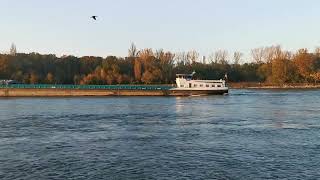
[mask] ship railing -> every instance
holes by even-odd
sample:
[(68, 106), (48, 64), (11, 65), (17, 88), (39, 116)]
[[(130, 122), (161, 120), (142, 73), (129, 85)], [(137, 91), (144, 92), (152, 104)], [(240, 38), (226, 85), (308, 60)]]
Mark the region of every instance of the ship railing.
[(173, 88), (173, 86), (161, 85), (72, 85), (52, 84), (11, 84), (9, 85), (0, 85), (1, 90), (2, 89), (10, 88), (17, 89), (84, 89), (82, 90), (88, 89), (107, 90), (168, 90), (172, 88)]

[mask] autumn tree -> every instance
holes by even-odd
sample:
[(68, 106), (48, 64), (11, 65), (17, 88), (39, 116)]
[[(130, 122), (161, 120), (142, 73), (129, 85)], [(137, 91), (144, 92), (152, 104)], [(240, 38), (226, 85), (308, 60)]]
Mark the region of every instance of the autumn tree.
[(174, 76), (173, 72), (174, 66), (174, 62), (175, 54), (174, 54), (170, 52), (166, 52), (162, 51), (161, 55), (157, 58), (160, 60), (160, 64), (158, 64), (158, 68), (156, 69), (159, 69), (161, 74), (162, 79), (161, 80), (165, 83), (169, 83), (172, 78), (173, 80)]
[(304, 78), (304, 81), (309, 81), (311, 77), (310, 76), (313, 72), (313, 65), (315, 61), (315, 59), (313, 55), (309, 53), (307, 49), (299, 49), (296, 53), (293, 58), (293, 61), (297, 69), (299, 74)]
[(10, 56), (6, 55), (1, 55), (0, 58), (0, 77), (4, 79), (7, 79), (9, 74), (12, 73), (10, 67), (10, 63), (12, 59)]
[(220, 50), (216, 51), (214, 55), (215, 63), (226, 64), (228, 64), (228, 51), (224, 50)]
[(251, 55), (254, 62), (259, 64), (262, 63), (263, 63), (263, 59), (265, 55), (265, 49), (263, 48), (256, 48), (251, 50)]
[(320, 57), (320, 47), (316, 47), (314, 51), (314, 55), (317, 57)]
[(275, 56), (272, 62), (272, 71), (271, 80), (272, 82), (277, 84), (281, 84), (285, 83), (289, 81), (290, 63), (291, 63), (289, 59), (290, 57), (290, 53), (285, 51), (282, 51), (281, 48), (280, 48), (275, 51)]
[(310, 75), (311, 77), (314, 81), (314, 83), (316, 83), (320, 82), (320, 71), (316, 71), (318, 72), (315, 72)]
[(154, 55), (153, 50), (149, 48), (145, 48), (147, 49), (142, 49), (139, 53), (139, 58), (140, 58), (144, 61), (148, 60), (149, 57), (153, 57)]
[(135, 44), (133, 42), (128, 50), (128, 57), (137, 57), (139, 53), (138, 49), (137, 49)]
[(37, 84), (39, 80), (38, 75), (34, 73), (31, 73), (30, 78), (30, 80), (29, 80), (31, 84)]
[(134, 60), (134, 76), (136, 81), (139, 82), (141, 81), (142, 71), (142, 65), (141, 60), (137, 58), (137, 59)]
[(188, 53), (186, 52), (179, 52), (175, 57), (176, 62), (181, 65), (186, 65), (190, 64), (188, 57)]
[(45, 80), (47, 84), (48, 83), (50, 84), (54, 83), (54, 78), (53, 74), (49, 72), (47, 75)]
[(188, 52), (187, 55), (187, 56), (189, 63), (192, 63), (190, 64), (197, 62), (199, 57), (199, 53), (197, 51), (193, 50), (192, 50)]
[[(50, 54), (28, 53), (30, 54), (20, 53), (4, 54), (0, 54), (0, 79), (13, 79), (23, 83), (47, 83), (70, 84), (115, 84), (142, 83), (151, 84), (168, 83), (174, 83), (176, 73), (191, 73), (194, 69), (197, 73), (196, 78), (205, 79), (221, 79), (226, 72), (230, 81), (239, 82), (267, 82), (280, 84), (294, 82), (319, 82), (320, 62), (320, 47), (309, 53), (307, 49), (301, 49), (294, 54), (283, 49), (279, 46), (272, 46), (255, 49), (251, 51), (252, 63), (239, 63), (244, 58), (242, 52), (234, 52), (230, 58), (226, 50), (220, 50), (210, 54), (208, 60), (209, 64), (199, 61), (199, 53), (193, 51), (174, 53), (161, 49), (154, 51), (148, 48), (138, 51), (134, 44), (128, 50), (128, 57), (123, 58), (121, 57), (109, 56), (105, 58), (92, 56), (88, 56), (78, 57), (67, 55), (60, 57)], [(232, 59), (233, 63), (227, 63)]]
[(233, 57), (234, 64), (238, 65), (240, 62), (243, 55), (243, 53), (239, 52), (234, 52)]
[(264, 48), (263, 57), (263, 62), (266, 63), (272, 63), (272, 62), (275, 58), (279, 57), (279, 54), (281, 54), (282, 49), (280, 45), (275, 45), (277, 46), (272, 46), (266, 47)]
[(155, 83), (159, 83), (161, 76), (161, 71), (159, 69), (155, 69), (157, 70), (151, 71), (147, 70), (143, 75), (142, 78), (142, 82), (146, 83), (147, 84)]
[(213, 52), (209, 54), (208, 58), (208, 62), (211, 63), (216, 63), (215, 60), (216, 60), (215, 56), (215, 52)]

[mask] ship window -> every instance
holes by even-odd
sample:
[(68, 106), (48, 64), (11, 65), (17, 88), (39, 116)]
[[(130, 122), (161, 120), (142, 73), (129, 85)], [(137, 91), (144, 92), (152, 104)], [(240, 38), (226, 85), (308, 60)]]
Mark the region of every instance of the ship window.
[(184, 85), (180, 85), (180, 87), (184, 87)]
[(218, 87), (221, 87), (221, 85), (218, 85)]
[(200, 87), (203, 87), (203, 84), (200, 84)]
[(212, 87), (215, 87), (215, 85), (212, 85)]
[(197, 87), (197, 84), (194, 84), (194, 87)]
[(206, 84), (206, 87), (210, 87), (209, 84)]

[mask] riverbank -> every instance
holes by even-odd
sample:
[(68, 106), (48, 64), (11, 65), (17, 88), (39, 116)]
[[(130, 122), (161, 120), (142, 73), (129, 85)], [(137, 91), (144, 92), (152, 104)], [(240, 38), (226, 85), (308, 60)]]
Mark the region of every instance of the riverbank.
[(255, 83), (249, 82), (251, 83), (242, 82), (240, 83), (228, 83), (229, 87), (232, 89), (320, 89), (320, 83), (295, 83), (279, 84), (261, 83)]

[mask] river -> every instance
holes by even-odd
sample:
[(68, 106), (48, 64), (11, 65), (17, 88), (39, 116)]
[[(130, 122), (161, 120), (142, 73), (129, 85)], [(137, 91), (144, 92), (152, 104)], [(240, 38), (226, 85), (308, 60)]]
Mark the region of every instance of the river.
[(65, 98), (0, 98), (0, 179), (316, 179), (320, 177), (320, 90), (231, 90), (230, 95), (220, 96), (194, 97), (107, 97), (93, 98), (89, 97)]

